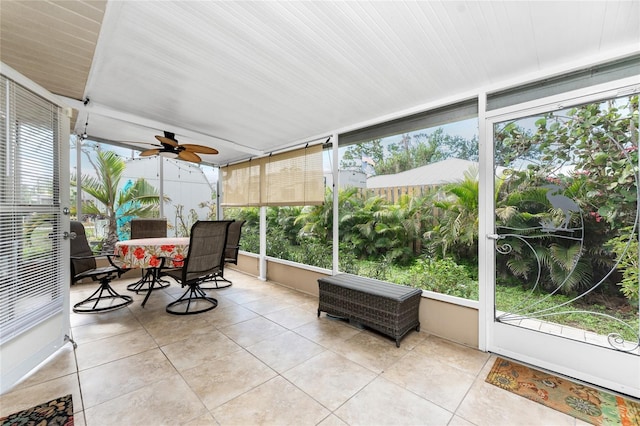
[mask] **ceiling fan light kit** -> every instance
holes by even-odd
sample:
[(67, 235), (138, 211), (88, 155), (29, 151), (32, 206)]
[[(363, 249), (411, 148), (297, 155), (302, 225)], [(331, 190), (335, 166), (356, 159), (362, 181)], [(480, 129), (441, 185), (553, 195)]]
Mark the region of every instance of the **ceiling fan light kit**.
[(168, 151), (164, 151), (160, 150), (158, 153), (160, 156), (171, 159), (175, 159), (178, 158), (179, 154), (174, 152)]
[(197, 153), (204, 154), (209, 154), (213, 155), (219, 153), (216, 149), (207, 147), (202, 145), (192, 144), (184, 144), (180, 145), (175, 137), (175, 134), (170, 132), (165, 131), (164, 136), (156, 135), (156, 139), (160, 142), (161, 147), (143, 151), (138, 155), (143, 156), (147, 156), (160, 155), (166, 158), (179, 159), (186, 161), (197, 163), (202, 161), (200, 157)]

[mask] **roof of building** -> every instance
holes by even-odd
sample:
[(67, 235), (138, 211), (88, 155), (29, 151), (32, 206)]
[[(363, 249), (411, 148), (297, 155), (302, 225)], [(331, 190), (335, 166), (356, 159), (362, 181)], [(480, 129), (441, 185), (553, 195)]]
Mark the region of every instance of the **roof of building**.
[(367, 188), (380, 188), (406, 186), (414, 186), (437, 185), (454, 182), (464, 179), (464, 172), (477, 170), (478, 163), (471, 161), (455, 158), (450, 158), (445, 160), (433, 163), (413, 169), (394, 174), (372, 176), (367, 179)]

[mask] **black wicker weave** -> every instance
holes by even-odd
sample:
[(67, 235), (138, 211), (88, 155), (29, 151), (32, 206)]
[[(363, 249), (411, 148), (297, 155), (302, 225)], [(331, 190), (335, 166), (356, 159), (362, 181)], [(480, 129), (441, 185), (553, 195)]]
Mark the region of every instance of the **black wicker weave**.
[(319, 289), (319, 297), (318, 318), (321, 312), (345, 318), (371, 328), (395, 339), (397, 348), (400, 346), (400, 339), (413, 328), (418, 332), (420, 328), (419, 317), (419, 307), (422, 291), (411, 287), (393, 284), (379, 280), (348, 274), (337, 275), (318, 279)]

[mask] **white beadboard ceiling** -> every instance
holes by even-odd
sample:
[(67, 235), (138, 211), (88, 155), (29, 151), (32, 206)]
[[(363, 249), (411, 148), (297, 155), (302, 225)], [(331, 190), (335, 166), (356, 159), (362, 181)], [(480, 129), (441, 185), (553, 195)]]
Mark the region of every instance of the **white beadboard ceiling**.
[[(74, 131), (87, 134), (105, 140), (155, 143), (154, 135), (171, 130), (181, 143), (197, 143), (217, 148), (221, 154), (202, 158), (214, 164), (224, 164), (326, 136), (335, 131), (468, 93), (538, 73), (555, 72), (570, 64), (640, 52), (640, 2), (636, 1), (283, 1), (35, 1), (1, 0), (1, 61), (59, 95), (79, 111)], [(90, 98), (86, 106), (80, 101)]]

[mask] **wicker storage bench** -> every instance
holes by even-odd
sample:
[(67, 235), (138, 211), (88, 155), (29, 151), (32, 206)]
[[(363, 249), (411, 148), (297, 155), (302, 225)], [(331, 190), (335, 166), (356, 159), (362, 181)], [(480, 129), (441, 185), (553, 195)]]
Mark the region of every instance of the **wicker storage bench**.
[(336, 274), (338, 275), (318, 279), (319, 289), (319, 297), (318, 318), (323, 310), (328, 314), (342, 317), (369, 327), (395, 339), (397, 348), (400, 346), (400, 339), (413, 328), (418, 332), (420, 327), (418, 310), (422, 292), (420, 289), (390, 283), (374, 279), (348, 274)]

